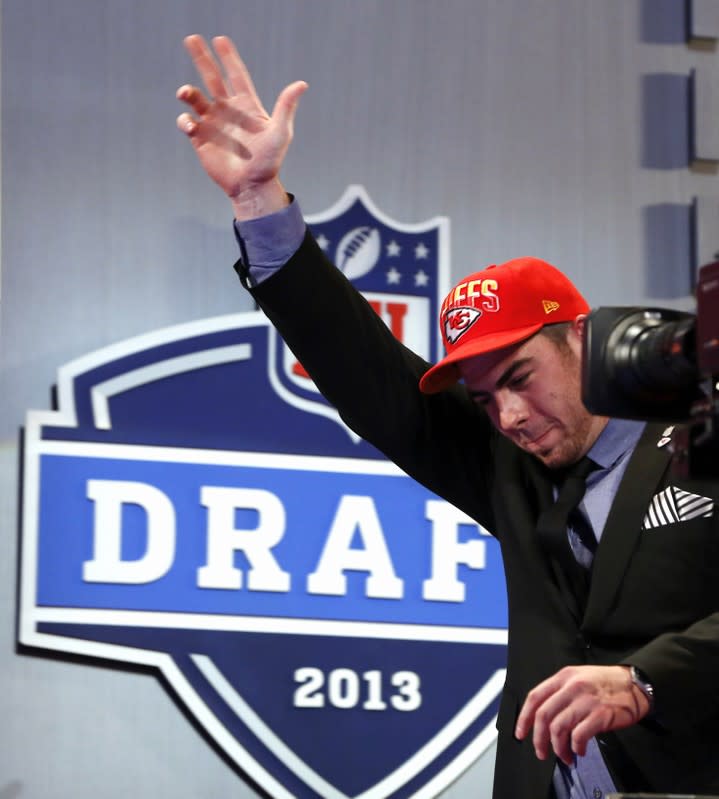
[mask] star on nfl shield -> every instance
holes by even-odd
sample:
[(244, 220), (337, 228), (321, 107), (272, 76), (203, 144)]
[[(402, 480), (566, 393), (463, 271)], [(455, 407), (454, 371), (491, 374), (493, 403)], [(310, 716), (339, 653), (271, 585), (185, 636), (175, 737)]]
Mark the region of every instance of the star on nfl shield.
[[(414, 482), (367, 443), (350, 434), (258, 311), (192, 322), (120, 342), (59, 368), (56, 410), (28, 412), (24, 438), (21, 580), (19, 638), (27, 646), (156, 667), (179, 699), (237, 768), (274, 798), (369, 799), (437, 796), (492, 744), (506, 656), (506, 606), (499, 546), (476, 522)], [(448, 277), (448, 220), (402, 226), (378, 212), (360, 187), (352, 187), (331, 211), (307, 220), (319, 242), (400, 339), (432, 361), (441, 355), (435, 320)]]

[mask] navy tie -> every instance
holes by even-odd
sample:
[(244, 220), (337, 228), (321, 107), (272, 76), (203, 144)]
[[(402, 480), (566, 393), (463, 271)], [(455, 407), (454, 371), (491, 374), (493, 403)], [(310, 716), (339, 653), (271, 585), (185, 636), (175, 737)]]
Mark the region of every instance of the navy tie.
[(543, 547), (552, 560), (560, 566), (569, 579), (578, 598), (586, 600), (589, 572), (578, 564), (571, 549), (568, 537), (568, 528), (572, 527), (586, 548), (592, 553), (596, 550), (597, 542), (590, 524), (578, 507), (586, 490), (586, 480), (590, 473), (601, 467), (586, 456), (565, 471), (560, 479), (558, 495), (555, 502), (539, 516), (537, 527), (537, 532)]

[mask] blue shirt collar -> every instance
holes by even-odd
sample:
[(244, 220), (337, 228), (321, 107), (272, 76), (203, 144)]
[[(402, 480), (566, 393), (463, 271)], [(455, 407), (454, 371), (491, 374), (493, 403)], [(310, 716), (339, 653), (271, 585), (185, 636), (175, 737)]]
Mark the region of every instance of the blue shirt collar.
[(611, 418), (587, 454), (593, 460), (604, 469), (610, 468), (628, 451), (636, 446), (646, 426), (646, 422), (641, 421)]

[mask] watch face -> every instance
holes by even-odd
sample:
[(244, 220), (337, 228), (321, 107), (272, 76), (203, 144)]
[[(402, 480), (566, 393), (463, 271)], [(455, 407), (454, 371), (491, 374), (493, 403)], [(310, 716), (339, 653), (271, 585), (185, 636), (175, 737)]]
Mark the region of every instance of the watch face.
[(633, 666), (630, 669), (630, 673), (631, 681), (646, 695), (650, 702), (653, 702), (654, 696), (654, 690), (651, 684), (640, 670)]

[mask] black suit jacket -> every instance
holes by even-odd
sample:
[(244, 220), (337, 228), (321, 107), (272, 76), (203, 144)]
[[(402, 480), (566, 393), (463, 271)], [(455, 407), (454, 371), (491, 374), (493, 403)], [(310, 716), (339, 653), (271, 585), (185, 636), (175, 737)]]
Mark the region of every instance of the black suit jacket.
[[(591, 589), (583, 609), (558, 579), (534, 532), (539, 512), (552, 501), (552, 485), (544, 466), (497, 433), (461, 386), (429, 397), (420, 393), (417, 382), (429, 364), (398, 343), (365, 301), (327, 260), (308, 233), (301, 248), (285, 267), (252, 291), (255, 298), (327, 398), (337, 407), (347, 424), (423, 484), (476, 519), (500, 540), (508, 589), (509, 617), (508, 674), (499, 714), (494, 796), (498, 799), (537, 799), (548, 795), (554, 762), (537, 760), (529, 739), (519, 743), (513, 736), (514, 722), (529, 689), (569, 664), (634, 664), (648, 675), (656, 690), (656, 718), (599, 738), (604, 756), (620, 787), (630, 791), (719, 792), (719, 528), (716, 515), (642, 530), (642, 524), (652, 498), (669, 485), (718, 500), (717, 481), (678, 480), (671, 470), (671, 444), (658, 445), (665, 425), (649, 424), (632, 457), (612, 507), (594, 562)], [(239, 275), (248, 283), (243, 265), (237, 264)]]

